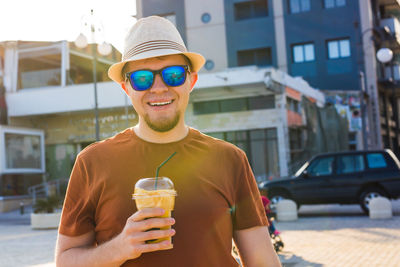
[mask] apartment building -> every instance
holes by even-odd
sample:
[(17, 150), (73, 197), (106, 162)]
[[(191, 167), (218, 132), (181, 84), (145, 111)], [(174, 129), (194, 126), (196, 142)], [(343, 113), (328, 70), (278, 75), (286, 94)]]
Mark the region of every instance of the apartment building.
[[(2, 73), (7, 109), (7, 125), (3, 126), (1, 147), (0, 151), (4, 160), (0, 181), (0, 196), (21, 195), (26, 194), (29, 186), (48, 180), (68, 178), (76, 156), (84, 147), (96, 140), (95, 129), (93, 69), (90, 47), (82, 50), (65, 41), (51, 43), (43, 42), (19, 42), (2, 42), (4, 67)], [(289, 143), (300, 142), (290, 138), (290, 132), (304, 127), (307, 119), (300, 106), (302, 97), (306, 97), (312, 105), (322, 107), (325, 101), (324, 95), (312, 87), (302, 79), (291, 77), (287, 73), (268, 67), (245, 66), (207, 73), (200, 73), (199, 81), (192, 94), (186, 117), (188, 124), (212, 135), (232, 142), (244, 149), (248, 154), (259, 180), (289, 174), (292, 152), (289, 148)], [(137, 117), (129, 101), (121, 89), (105, 75), (109, 65), (121, 56), (115, 51), (114, 55), (98, 58), (97, 71), (97, 84), (100, 139), (108, 138), (137, 122)]]
[[(296, 154), (305, 152), (306, 120), (300, 120), (298, 124), (287, 123), (291, 113), (304, 114), (301, 105), (301, 97), (293, 98), (292, 90), (299, 95), (304, 95), (298, 91), (304, 85), (314, 89), (303, 93), (307, 97), (322, 96), (311, 83), (317, 78), (324, 82), (325, 77), (319, 78), (321, 68), (316, 62), (315, 41), (310, 34), (304, 36), (300, 33), (290, 37), (292, 28), (286, 21), (291, 17), (286, 11), (288, 7), (284, 1), (250, 1), (216, 0), (195, 1), (185, 0), (149, 1), (137, 0), (137, 18), (153, 15), (163, 16), (175, 24), (187, 45), (189, 50), (199, 52), (205, 56), (206, 64), (200, 74), (199, 88), (205, 79), (212, 89), (221, 87), (219, 80), (224, 81), (229, 73), (236, 73), (235, 79), (240, 90), (195, 90), (192, 95), (193, 113), (197, 117), (196, 122), (203, 119), (204, 123), (196, 124), (200, 130), (236, 144), (240, 143), (231, 138), (239, 131), (248, 131), (243, 136), (252, 136), (251, 131), (275, 131), (277, 146), (275, 153), (274, 146), (270, 147), (266, 135), (262, 137), (264, 141), (251, 150), (251, 144), (242, 148), (246, 151), (257, 177), (264, 178), (287, 175), (298, 162)], [(248, 76), (255, 75), (261, 68), (282, 73), (299, 83), (294, 87), (288, 86), (284, 79), (278, 82), (288, 89), (276, 91), (269, 89), (269, 93), (255, 92)], [(237, 121), (233, 118), (240, 118), (239, 113), (246, 100), (253, 97), (259, 101), (265, 112), (256, 117), (249, 116)], [(259, 172), (257, 164), (269, 164), (268, 159), (276, 159), (275, 170), (261, 166)], [(223, 119), (210, 119), (210, 115), (215, 118), (229, 116), (234, 119), (225, 125)], [(271, 101), (275, 107), (284, 108), (279, 113), (269, 111)], [(301, 20), (302, 10), (296, 10), (294, 6), (290, 14), (299, 13), (297, 20)], [(350, 65), (355, 65), (355, 57), (343, 59)], [(336, 40), (336, 46), (342, 39), (326, 35), (327, 40)], [(352, 70), (352, 75), (342, 71), (347, 80), (358, 71)], [(337, 67), (338, 63), (330, 68), (339, 73), (341, 69)], [(325, 39), (322, 35), (316, 44), (323, 43)], [(221, 108), (225, 102), (232, 107), (225, 109)], [(301, 28), (294, 19), (291, 24)], [(213, 73), (220, 80), (210, 78)], [(341, 90), (354, 89), (351, 85)], [(292, 76), (305, 76), (296, 80)], [(294, 45), (286, 47), (289, 40)], [(304, 82), (308, 76), (315, 78)], [(326, 102), (324, 96), (319, 104)], [(343, 40), (347, 38), (348, 34), (343, 34)], [(202, 92), (202, 97), (198, 98), (198, 92)], [(354, 141), (354, 147), (361, 146)], [(359, 130), (354, 136), (361, 135)], [(292, 50), (297, 54), (292, 56)], [(270, 98), (264, 95), (270, 93)], [(256, 157), (260, 163), (255, 162)], [(350, 45), (350, 41), (344, 44)]]
[[(257, 179), (263, 180), (290, 174), (305, 158), (298, 155), (309, 156), (322, 148), (315, 141), (330, 143), (332, 149), (344, 148), (340, 143), (340, 134), (332, 135), (336, 128), (338, 133), (347, 127), (333, 127), (329, 125), (319, 125), (321, 120), (318, 114), (325, 104), (325, 95), (304, 79), (288, 74), (289, 65), (281, 58), (287, 54), (277, 56), (275, 52), (277, 46), (281, 46), (272, 35), (265, 36), (261, 29), (254, 30), (251, 24), (241, 29), (240, 36), (235, 36), (240, 23), (232, 17), (232, 26), (226, 23), (227, 1), (175, 1), (142, 2), (137, 1), (138, 17), (156, 14), (165, 16), (176, 24), (190, 50), (201, 52), (208, 60), (199, 75), (199, 80), (192, 93), (186, 116), (187, 124), (211, 135), (231, 142), (242, 148), (247, 154)], [(96, 140), (96, 93), (100, 140), (110, 137), (137, 122), (137, 117), (127, 97), (117, 84), (109, 80), (105, 72), (113, 62), (119, 61), (121, 56), (114, 48), (110, 55), (97, 57), (97, 66), (94, 73), (92, 47), (80, 48), (66, 41), (50, 42), (9, 41), (0, 43), (2, 95), (6, 105), (2, 112), (4, 119), (1, 135), (8, 136), (0, 146), (0, 152), (5, 160), (0, 170), (0, 197), (3, 202), (12, 196), (26, 194), (29, 186), (45, 181), (69, 177), (76, 156), (83, 148)], [(339, 120), (331, 110), (323, 115), (337, 124)], [(317, 130), (322, 127), (331, 129), (325, 137)], [(261, 20), (272, 22), (279, 19), (261, 16)], [(268, 29), (273, 33), (278, 26), (271, 24)], [(260, 11), (250, 6), (250, 14)], [(253, 23), (251, 19), (243, 19), (242, 23)], [(304, 56), (308, 58), (308, 48), (304, 47)], [(237, 42), (236, 47), (229, 47), (230, 42)], [(264, 6), (271, 14), (272, 9)], [(248, 45), (244, 39), (251, 40)], [(21, 167), (20, 162), (28, 164)], [(236, 2), (229, 5), (234, 8)], [(13, 153), (6, 153), (8, 148)]]
[[(206, 73), (247, 65), (270, 66), (285, 72), (294, 77), (300, 76), (312, 86), (339, 98), (334, 98), (339, 109), (344, 105), (348, 107), (349, 121), (354, 117), (364, 117), (358, 120), (358, 126), (349, 128), (350, 148), (355, 149), (364, 147), (369, 148), (383, 147), (393, 149), (399, 156), (399, 127), (397, 82), (400, 75), (398, 61), (400, 1), (396, 0), (208, 0), (200, 1), (186, 0), (144, 1), (137, 0), (137, 16), (141, 17), (155, 14), (166, 17), (176, 24), (189, 48), (205, 55), (207, 62), (204, 69)], [(389, 47), (395, 54), (394, 59), (384, 66), (376, 60), (376, 52), (383, 47)]]

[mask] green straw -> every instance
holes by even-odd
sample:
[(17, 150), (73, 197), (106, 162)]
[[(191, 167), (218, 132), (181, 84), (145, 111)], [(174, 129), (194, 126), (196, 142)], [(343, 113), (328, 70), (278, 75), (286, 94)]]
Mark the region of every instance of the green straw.
[(164, 164), (174, 156), (177, 152), (175, 152), (167, 158), (164, 162), (160, 164), (161, 165), (157, 167), (156, 172), (156, 176), (155, 187), (155, 191), (157, 188), (157, 184), (158, 180), (159, 170)]

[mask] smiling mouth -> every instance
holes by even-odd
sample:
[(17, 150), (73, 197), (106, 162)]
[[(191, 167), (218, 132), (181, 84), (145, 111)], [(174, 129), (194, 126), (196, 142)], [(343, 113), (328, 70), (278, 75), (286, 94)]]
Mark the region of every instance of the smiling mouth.
[(170, 104), (173, 103), (174, 100), (169, 100), (171, 101), (156, 102), (148, 102), (148, 106), (149, 105), (153, 107), (161, 106), (165, 106)]

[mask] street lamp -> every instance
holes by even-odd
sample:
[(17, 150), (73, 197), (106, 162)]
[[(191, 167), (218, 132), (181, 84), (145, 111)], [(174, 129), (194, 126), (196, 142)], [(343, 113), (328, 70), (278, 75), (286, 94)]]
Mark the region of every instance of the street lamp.
[(387, 48), (382, 48), (378, 50), (377, 54), (377, 58), (380, 63), (385, 64), (391, 62), (390, 66), (390, 78), (392, 89), (392, 99), (391, 99), (393, 119), (395, 123), (395, 131), (394, 144), (390, 139), (390, 125), (391, 124), (387, 123), (388, 127), (388, 133), (387, 133), (389, 144), (392, 144), (392, 148), (396, 155), (398, 155), (399, 151), (398, 137), (399, 127), (398, 112), (398, 108), (396, 96), (396, 90), (394, 73), (392, 61), (393, 57), (393, 53), (391, 49)]
[(382, 27), (374, 26), (363, 30), (360, 35), (360, 49), (357, 50), (362, 54), (358, 55), (363, 58), (362, 64), (360, 67), (359, 79), (360, 78), (362, 93), (362, 107), (363, 121), (364, 149), (368, 148), (376, 148), (380, 149), (382, 146), (382, 138), (380, 121), (379, 98), (379, 94), (376, 81), (376, 60), (369, 55), (376, 55), (375, 47), (379, 45), (386, 40), (392, 35), (389, 27), (387, 26)]
[(387, 48), (380, 48), (377, 52), (377, 57), (378, 61), (384, 64), (389, 62), (391, 61), (393, 57), (393, 53), (391, 49)]
[[(96, 53), (96, 48), (94, 44), (96, 44), (96, 39), (97, 35), (101, 33), (104, 41), (104, 33), (103, 27), (101, 22), (98, 18), (94, 16), (93, 10), (92, 8), (90, 16), (84, 15), (81, 20), (82, 24), (83, 22), (82, 30), (88, 29), (91, 33), (92, 52), (93, 62), (92, 60), (93, 70), (94, 97), (95, 107), (94, 106), (95, 115), (95, 121), (96, 137), (96, 141), (100, 141), (99, 132), (98, 104), (97, 85), (97, 66), (96, 68), (97, 58), (97, 52), (101, 53), (100, 54), (105, 56), (111, 53), (112, 49), (111, 45), (103, 41), (102, 43), (97, 45), (97, 51)], [(75, 45), (79, 48), (85, 48), (88, 44), (87, 38), (83, 32), (81, 32), (75, 41)]]

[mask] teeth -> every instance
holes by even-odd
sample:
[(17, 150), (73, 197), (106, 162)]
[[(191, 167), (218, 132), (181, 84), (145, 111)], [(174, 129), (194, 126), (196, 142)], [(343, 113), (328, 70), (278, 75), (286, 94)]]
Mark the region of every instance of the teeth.
[(165, 102), (159, 102), (149, 103), (149, 105), (154, 106), (160, 106), (167, 105), (172, 103), (172, 99), (171, 101)]

